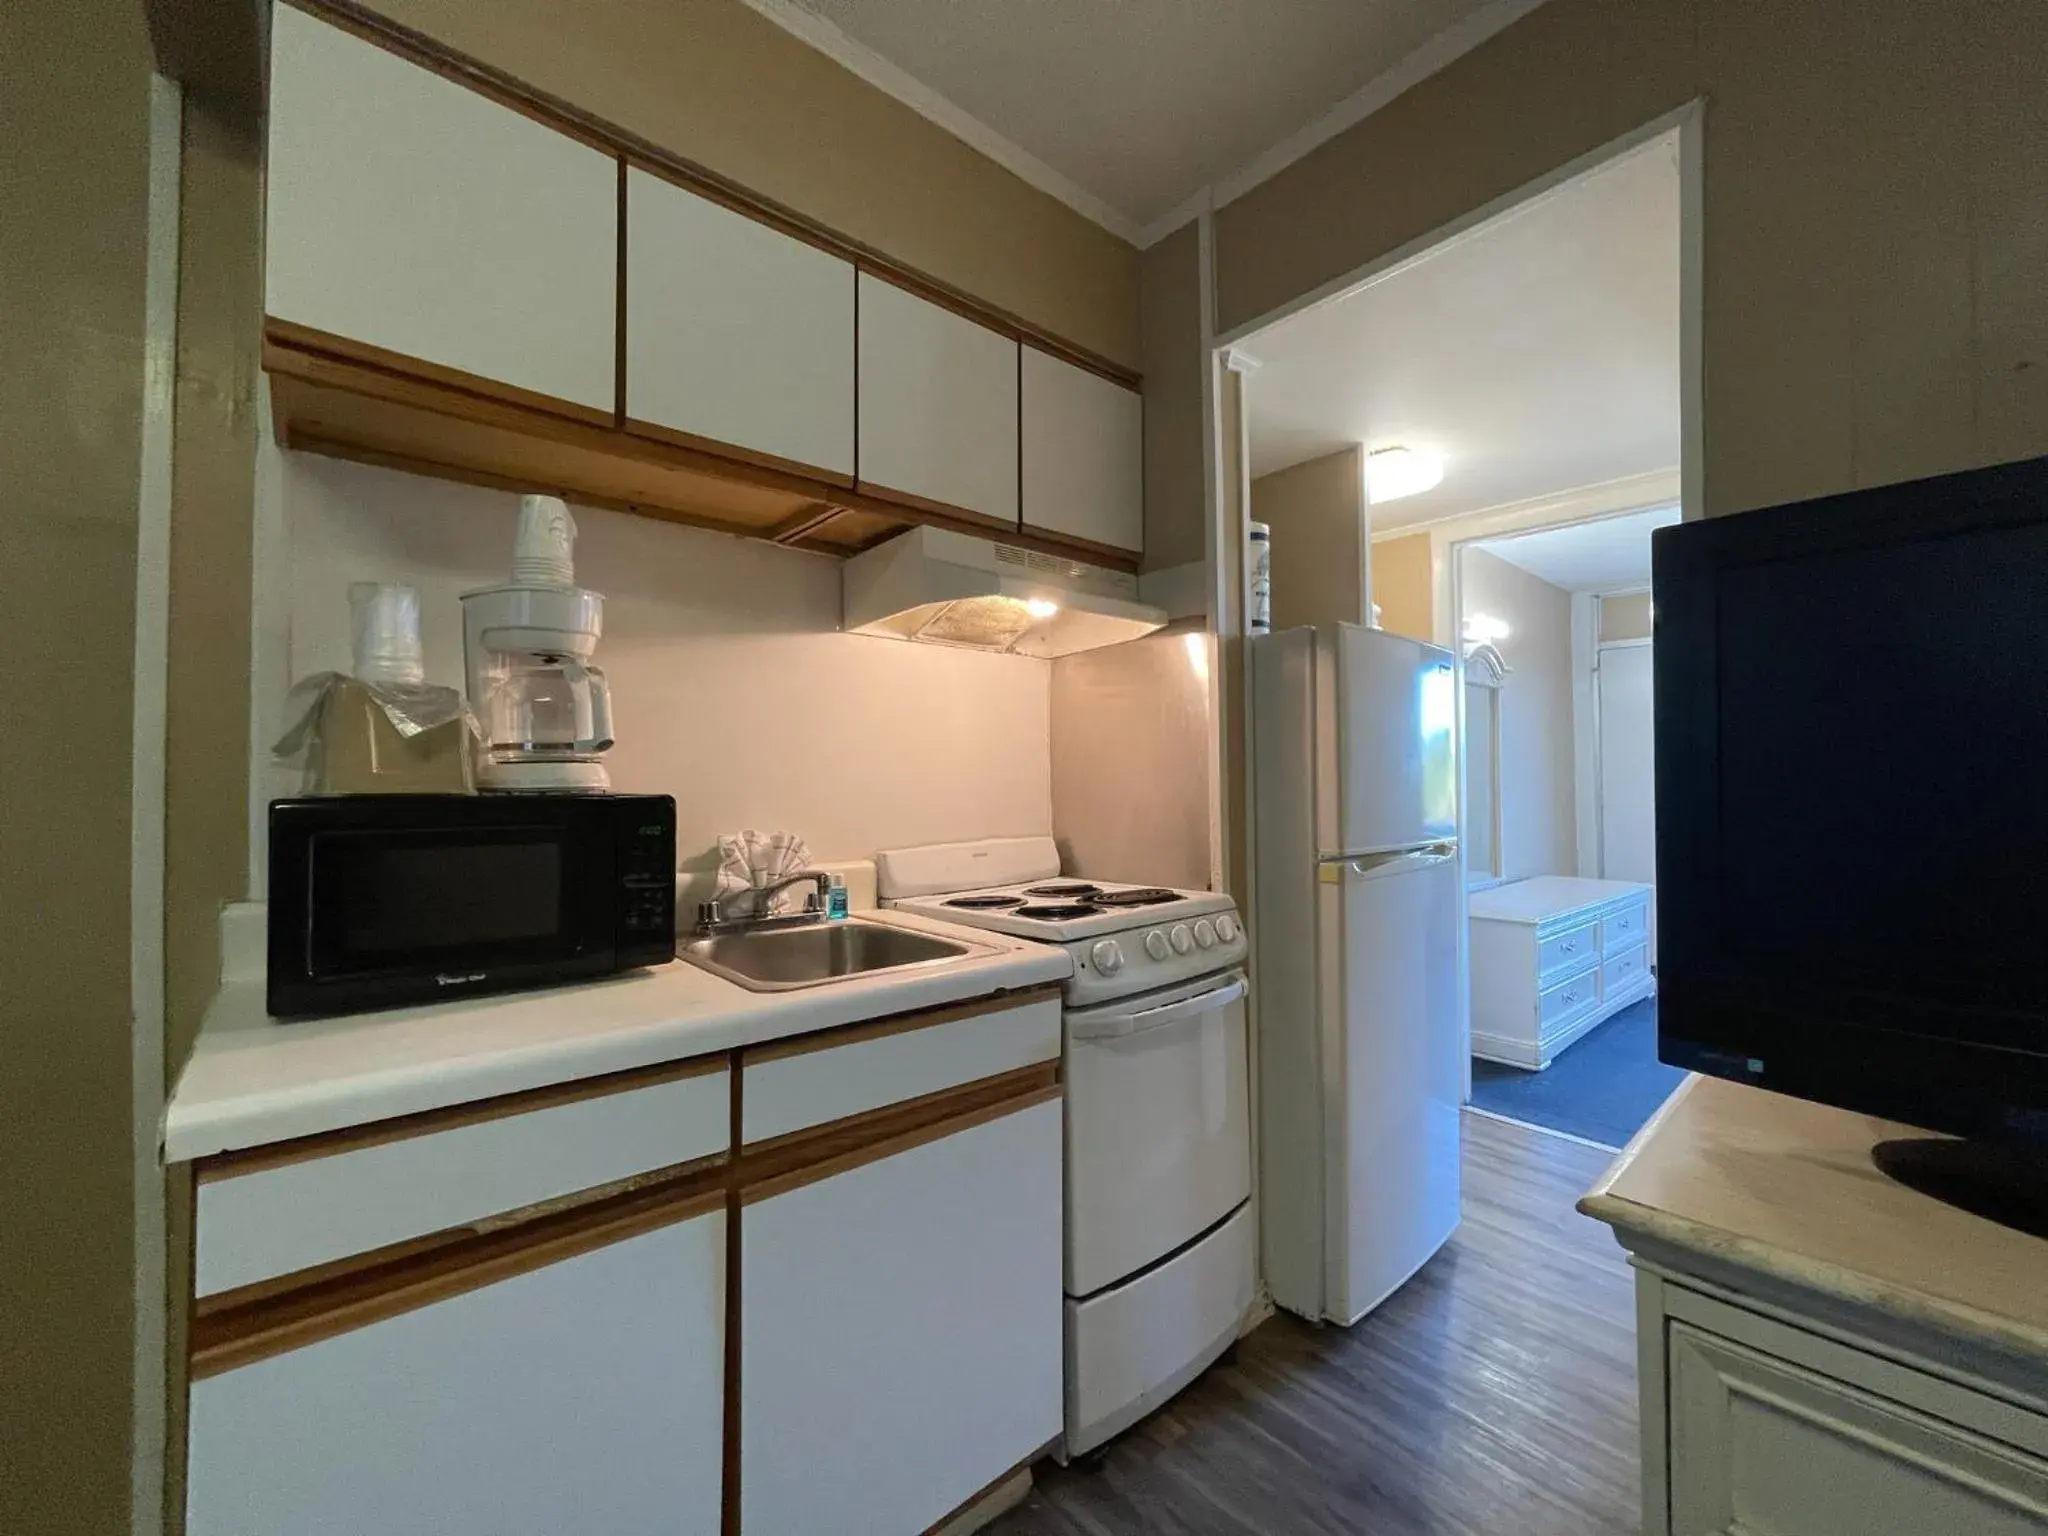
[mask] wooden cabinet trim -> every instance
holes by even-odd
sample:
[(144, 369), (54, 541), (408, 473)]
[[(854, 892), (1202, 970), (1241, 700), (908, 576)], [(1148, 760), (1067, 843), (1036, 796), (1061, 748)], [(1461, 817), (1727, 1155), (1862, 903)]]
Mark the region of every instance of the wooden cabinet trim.
[(854, 476), (689, 433), (627, 415), (621, 418), (622, 429), (633, 435), (738, 463), (800, 477), (815, 483), (822, 491), (826, 486), (850, 491), (855, 485)]
[[(899, 1014), (791, 1037), (744, 1049), (740, 1056), (742, 1068), (914, 1030), (938, 1026), (988, 1014), (1005, 1012), (1060, 998), (1061, 983), (1051, 982), (933, 1009)], [(735, 1146), (740, 1141), (736, 1125)]]
[(522, 388), (269, 315), (264, 322), (264, 367), (271, 368), (275, 347), (322, 356), (407, 379), (415, 379), (488, 400), (495, 400), (529, 411), (544, 412), (588, 425), (608, 427), (615, 422), (616, 413)]
[(197, 1162), (195, 1185), (252, 1174), (311, 1159), (340, 1155), (392, 1142), (634, 1090), (730, 1069), (731, 1057), (721, 1054), (621, 1071), (411, 1114), (250, 1148), (221, 1153)]
[[(271, 378), (276, 433), (281, 446), (502, 490), (551, 490), (584, 504), (687, 524), (739, 537), (761, 538), (846, 559), (920, 522), (1072, 556), (1073, 546), (1006, 522), (899, 493), (835, 483), (806, 468), (778, 467), (765, 455), (755, 455), (630, 421), (621, 426), (602, 413), (457, 374), (390, 353), (271, 319), (266, 326), (262, 365)], [(599, 456), (605, 461), (677, 472), (708, 488), (783, 499), (783, 509), (757, 523), (707, 514), (694, 496), (624, 498), (597, 490), (583, 468)], [(448, 434), (471, 427), (518, 435), (552, 456), (548, 473), (506, 474), (475, 465), (472, 454), (449, 447)], [(341, 403), (369, 410), (426, 451), (394, 451), (331, 419)], [(818, 530), (844, 512), (887, 519), (879, 531), (855, 544), (814, 539)], [(1097, 562), (1135, 571), (1138, 557), (1128, 551), (1089, 555)]]
[(273, 1282), (202, 1300), (193, 1310), (189, 1377), (197, 1380), (296, 1349), (682, 1221), (729, 1207), (729, 1161), (720, 1155), (595, 1198), (583, 1194), (505, 1226), (440, 1235), (347, 1262), (314, 1280), (310, 1271), (289, 1288)]
[(792, 1133), (739, 1150), (733, 1167), (741, 1205), (750, 1205), (1063, 1096), (1059, 1062), (1049, 1061)]
[(953, 1510), (926, 1528), (919, 1536), (945, 1536), (956, 1522), (1013, 1480), (1026, 1473), (1039, 1461), (1059, 1449), (1062, 1436), (1054, 1436), (1036, 1450), (959, 1503)]
[(299, 9), (597, 149), (624, 157), (629, 163), (811, 245), (846, 259), (873, 275), (949, 309), (993, 331), (1023, 342), (1128, 388), (1140, 388), (1143, 378), (1132, 370), (919, 271), (720, 174), (414, 30), (383, 17), (356, 0), (286, 0)]

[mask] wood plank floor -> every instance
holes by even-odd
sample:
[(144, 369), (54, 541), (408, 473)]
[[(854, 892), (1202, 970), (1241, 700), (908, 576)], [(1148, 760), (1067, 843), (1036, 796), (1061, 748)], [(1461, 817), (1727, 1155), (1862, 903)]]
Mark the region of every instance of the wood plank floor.
[(1611, 1159), (1608, 1153), (1519, 1126), (1465, 1115), (1465, 1220), (1447, 1247), (1378, 1311), (1349, 1330), (1315, 1327), (1283, 1314), (1266, 1323), (1166, 1408), (1113, 1444), (1097, 1469), (1044, 1467), (1030, 1500), (987, 1529), (1002, 1536), (1199, 1536), (1257, 1532), (1261, 1536), (1616, 1536), (1639, 1530), (1632, 1275), (1608, 1229), (1575, 1213), (1573, 1203)]

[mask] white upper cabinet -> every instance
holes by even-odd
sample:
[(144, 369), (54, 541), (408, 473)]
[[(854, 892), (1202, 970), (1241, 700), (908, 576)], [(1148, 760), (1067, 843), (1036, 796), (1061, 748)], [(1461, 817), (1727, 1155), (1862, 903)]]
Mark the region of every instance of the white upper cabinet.
[(955, 313), (863, 272), (859, 278), (859, 477), (863, 488), (900, 493), (1015, 525), (1018, 515), (1018, 343)]
[(274, 7), (267, 186), (266, 309), (270, 316), (606, 413), (616, 408), (617, 160), (296, 9)]
[(1139, 393), (1028, 346), (1022, 351), (1022, 522), (1027, 527), (1136, 553), (1143, 548), (1143, 473), (1142, 402)]
[(850, 478), (855, 468), (855, 268), (844, 260), (636, 168), (628, 172), (627, 232), (626, 415), (642, 422)]

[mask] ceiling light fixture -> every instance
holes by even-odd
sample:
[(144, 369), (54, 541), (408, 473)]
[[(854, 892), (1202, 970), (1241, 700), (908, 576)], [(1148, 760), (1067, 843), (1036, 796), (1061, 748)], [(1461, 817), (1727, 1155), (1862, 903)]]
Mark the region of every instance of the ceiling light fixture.
[(1444, 478), (1445, 462), (1441, 454), (1400, 446), (1392, 446), (1367, 453), (1364, 472), (1369, 503), (1376, 504), (1414, 495), (1434, 488)]
[(1025, 608), (1030, 617), (1037, 620), (1045, 620), (1056, 616), (1060, 610), (1059, 604), (1048, 599), (1040, 598), (1032, 598), (1025, 601)]

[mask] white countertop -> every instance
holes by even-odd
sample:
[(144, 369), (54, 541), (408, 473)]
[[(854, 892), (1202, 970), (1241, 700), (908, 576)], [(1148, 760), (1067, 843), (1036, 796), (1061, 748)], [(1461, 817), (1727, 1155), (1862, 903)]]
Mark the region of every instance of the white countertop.
[(643, 1067), (1068, 978), (1072, 959), (1058, 948), (902, 914), (865, 911), (858, 916), (975, 943), (988, 952), (917, 972), (872, 975), (794, 991), (757, 994), (683, 961), (586, 984), (324, 1020), (278, 1022), (265, 1013), (262, 976), (233, 978), (216, 997), (166, 1110), (162, 1155), (172, 1163), (633, 1068)]
[(1644, 883), (1549, 875), (1512, 881), (1472, 892), (1468, 900), (1468, 915), (1499, 921), (1537, 923), (1563, 913), (1616, 902), (1649, 893), (1653, 887)]
[(2048, 1242), (1962, 1211), (1899, 1184), (1874, 1168), (1868, 1153), (1877, 1141), (1927, 1132), (1717, 1079), (1694, 1077), (1682, 1086), (1580, 1203), (1581, 1211), (1626, 1233), (1637, 1233), (1797, 1285), (2020, 1353), (2048, 1357)]

